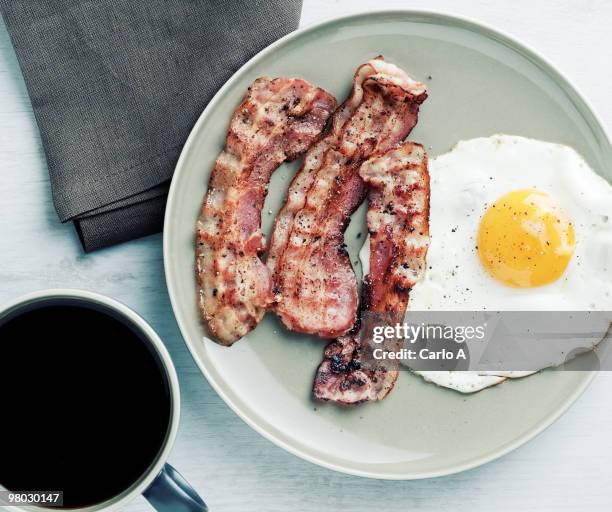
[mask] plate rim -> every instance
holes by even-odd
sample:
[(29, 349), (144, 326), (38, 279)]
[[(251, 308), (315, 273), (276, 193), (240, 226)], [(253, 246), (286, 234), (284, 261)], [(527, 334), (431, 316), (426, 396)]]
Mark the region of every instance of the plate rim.
[(186, 158), (196, 143), (196, 135), (218, 102), (247, 69), (288, 41), (327, 26), (372, 17), (391, 16), (431, 18), (453, 26), (461, 25), (471, 31), (483, 34), (517, 51), (539, 67), (557, 83), (574, 95), (573, 99), (581, 102), (579, 112), (591, 115), (594, 123), (600, 130), (606, 144), (610, 147), (610, 138), (605, 125), (596, 111), (574, 82), (534, 49), (511, 35), (487, 23), (449, 11), (418, 9), (396, 9), (380, 9), (330, 17), (320, 21), (308, 24), (280, 38), (256, 54), (244, 64), (223, 84), (204, 109), (193, 126), (179, 156), (170, 186), (164, 218), (163, 235), (163, 255), (165, 279), (172, 308), (180, 333), (194, 361), (208, 382), (217, 394), (241, 420), (263, 437), (277, 446), (302, 459), (325, 468), (349, 475), (384, 480), (416, 480), (446, 476), (475, 468), (502, 457), (536, 437), (556, 421), (569, 409), (591, 384), (597, 372), (593, 371), (585, 372), (585, 378), (554, 412), (510, 443), (502, 446), (488, 454), (479, 456), (460, 464), (452, 464), (447, 467), (430, 471), (412, 471), (391, 474), (384, 472), (359, 470), (339, 463), (331, 462), (310, 454), (275, 435), (242, 410), (222, 388), (209, 371), (204, 361), (197, 356), (187, 332), (184, 319), (178, 306), (177, 291), (171, 276), (170, 265), (172, 258), (169, 233), (170, 219), (177, 198), (178, 178), (183, 171)]

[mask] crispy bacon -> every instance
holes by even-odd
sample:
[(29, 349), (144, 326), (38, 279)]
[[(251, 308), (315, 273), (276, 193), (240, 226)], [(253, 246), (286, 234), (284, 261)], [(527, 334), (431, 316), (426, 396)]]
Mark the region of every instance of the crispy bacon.
[(373, 322), (397, 323), (402, 321), (408, 305), (409, 291), (425, 272), (426, 255), (429, 244), (429, 200), (430, 192), (426, 153), (422, 145), (407, 142), (369, 160), (361, 166), (359, 173), (368, 186), (368, 206), (367, 221), (369, 233), (369, 273), (365, 276), (363, 285), (360, 324), (353, 332), (329, 344), (325, 349), (324, 358), (316, 374), (313, 392), (316, 398), (344, 404), (353, 404), (384, 399), (392, 389), (398, 376), (396, 369), (375, 365), (373, 360), (364, 365), (364, 350), (370, 340), (366, 339)]
[(271, 173), (285, 161), (295, 159), (317, 141), (336, 105), (335, 97), (299, 78), (259, 78), (250, 86), (244, 99), (233, 114), (224, 149), (216, 161), (197, 224), (197, 243), (196, 266), (199, 289), (199, 304), (203, 320), (219, 343), (229, 346), (254, 328), (274, 299), (271, 274), (260, 258), (267, 244), (260, 228), (262, 210)]
[(332, 338), (345, 334), (355, 324), (358, 302), (356, 279), (343, 243), (344, 231), (350, 216), (361, 202), (365, 193), (363, 182), (358, 172), (361, 164), (375, 152), (386, 150), (405, 138), (416, 124), (419, 106), (427, 97), (425, 85), (413, 80), (402, 70), (378, 57), (359, 67), (354, 77), (352, 93), (333, 115), (331, 132), (308, 151), (302, 167), (291, 183), (286, 203), (277, 216), (267, 263), (273, 273), (277, 303), (274, 307), (284, 324), (291, 330)]

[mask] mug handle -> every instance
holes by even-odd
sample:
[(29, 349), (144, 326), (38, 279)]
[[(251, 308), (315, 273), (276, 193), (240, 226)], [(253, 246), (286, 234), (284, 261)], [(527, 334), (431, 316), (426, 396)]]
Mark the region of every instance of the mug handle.
[(202, 499), (173, 466), (166, 463), (151, 485), (143, 492), (143, 496), (151, 504), (153, 508), (159, 512), (208, 512), (208, 507)]

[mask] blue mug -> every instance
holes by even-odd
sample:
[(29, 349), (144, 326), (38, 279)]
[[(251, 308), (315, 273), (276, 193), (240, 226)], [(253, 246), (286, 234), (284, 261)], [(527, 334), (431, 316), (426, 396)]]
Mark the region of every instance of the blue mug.
[[(59, 300), (66, 299), (92, 305), (98, 305), (113, 310), (125, 323), (130, 324), (144, 334), (143, 339), (157, 355), (163, 369), (170, 393), (171, 418), (166, 437), (155, 461), (141, 477), (122, 493), (102, 503), (78, 509), (69, 509), (73, 512), (107, 512), (120, 509), (137, 496), (143, 495), (158, 512), (204, 512), (208, 510), (206, 504), (185, 480), (167, 461), (178, 431), (180, 412), (180, 396), (179, 383), (175, 368), (168, 352), (158, 335), (145, 320), (127, 306), (107, 297), (89, 291), (69, 289), (53, 289), (29, 294), (0, 309), (0, 319), (30, 307), (34, 304), (42, 302), (52, 303)], [(31, 510), (27, 507), (7, 507), (11, 510)]]

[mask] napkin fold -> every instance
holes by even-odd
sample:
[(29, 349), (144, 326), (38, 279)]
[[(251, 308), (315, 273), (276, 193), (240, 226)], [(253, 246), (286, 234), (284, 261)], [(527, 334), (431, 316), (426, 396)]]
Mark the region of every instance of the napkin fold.
[(39, 128), (49, 171), (55, 207), (61, 222), (74, 221), (85, 252), (161, 231), (168, 185), (183, 144), (199, 115), (220, 86), (246, 61), (260, 50), (298, 26), (302, 0), (0, 0), (0, 7), (23, 73)]

